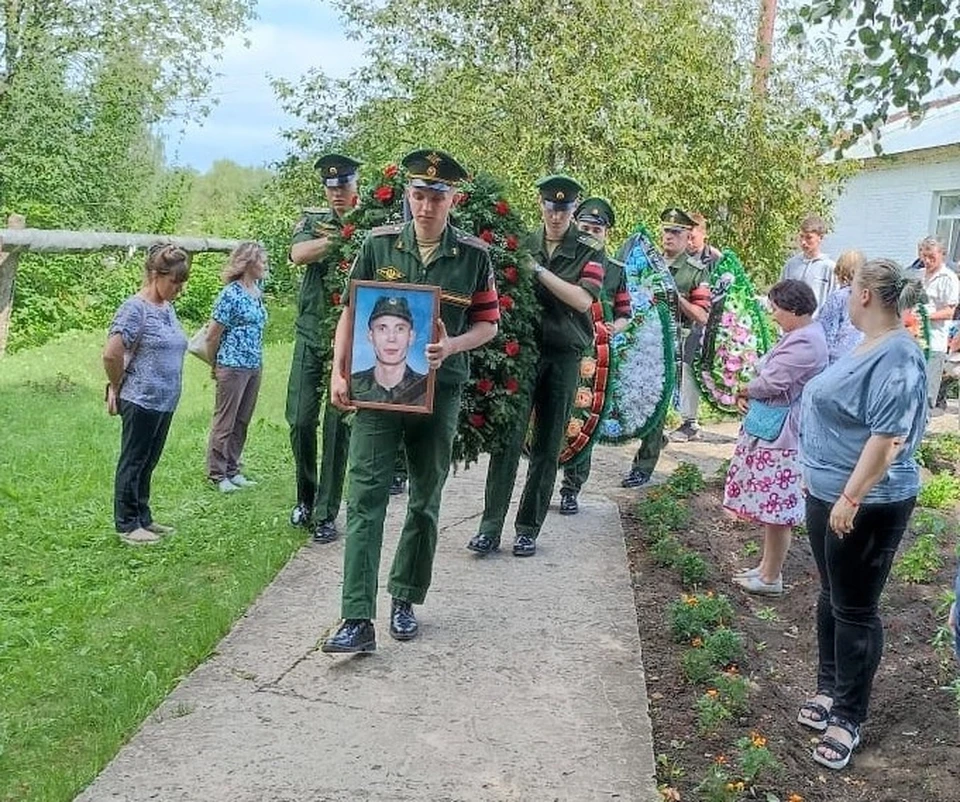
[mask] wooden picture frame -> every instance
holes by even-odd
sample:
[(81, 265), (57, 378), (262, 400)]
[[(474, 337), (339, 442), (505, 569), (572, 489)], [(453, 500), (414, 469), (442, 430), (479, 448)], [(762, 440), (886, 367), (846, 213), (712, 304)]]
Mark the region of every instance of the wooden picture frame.
[[(436, 341), (440, 306), (440, 288), (436, 286), (404, 283), (353, 280), (350, 284), (350, 313), (353, 317), (353, 336), (348, 349), (348, 380), (350, 401), (355, 407), (413, 413), (430, 414), (433, 410), (435, 383), (435, 371), (426, 363), (426, 344)], [(380, 382), (387, 377), (396, 383), (386, 386)]]

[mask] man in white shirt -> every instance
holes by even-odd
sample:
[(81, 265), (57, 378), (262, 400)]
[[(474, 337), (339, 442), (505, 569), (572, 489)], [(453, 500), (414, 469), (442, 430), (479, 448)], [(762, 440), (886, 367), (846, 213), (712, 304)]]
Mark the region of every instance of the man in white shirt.
[(813, 314), (816, 317), (826, 297), (836, 288), (835, 269), (835, 262), (820, 251), (820, 244), (826, 232), (826, 225), (821, 217), (809, 214), (801, 223), (799, 238), (800, 252), (789, 259), (784, 266), (780, 279), (796, 279), (804, 282), (812, 289), (817, 301), (817, 311)]
[[(938, 394), (948, 347), (948, 332), (956, 307), (960, 301), (960, 280), (955, 272), (946, 265), (944, 257), (944, 246), (937, 238), (930, 236), (920, 241), (919, 248), (920, 260), (923, 266), (922, 283), (927, 296), (926, 309), (929, 317), (930, 339), (930, 351), (927, 363), (928, 405), (934, 407)], [(934, 409), (932, 415), (942, 414), (942, 410)]]

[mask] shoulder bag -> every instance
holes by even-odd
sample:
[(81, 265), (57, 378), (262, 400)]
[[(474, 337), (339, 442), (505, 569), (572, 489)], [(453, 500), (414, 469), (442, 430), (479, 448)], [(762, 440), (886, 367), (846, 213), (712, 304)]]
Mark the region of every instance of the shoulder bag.
[(783, 406), (774, 406), (763, 401), (750, 399), (748, 405), (748, 409), (742, 425), (745, 432), (749, 435), (768, 442), (774, 441), (779, 437), (791, 408), (791, 405)]

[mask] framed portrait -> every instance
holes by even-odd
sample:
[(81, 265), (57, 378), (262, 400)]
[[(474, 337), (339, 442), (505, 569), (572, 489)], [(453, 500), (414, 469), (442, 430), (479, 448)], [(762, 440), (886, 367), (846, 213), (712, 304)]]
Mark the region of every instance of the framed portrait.
[(353, 315), (353, 338), (349, 351), (349, 398), (356, 407), (428, 414), (433, 411), (435, 372), (427, 365), (426, 346), (435, 340), (440, 300), (440, 287), (426, 285), (353, 280), (350, 287), (350, 309)]

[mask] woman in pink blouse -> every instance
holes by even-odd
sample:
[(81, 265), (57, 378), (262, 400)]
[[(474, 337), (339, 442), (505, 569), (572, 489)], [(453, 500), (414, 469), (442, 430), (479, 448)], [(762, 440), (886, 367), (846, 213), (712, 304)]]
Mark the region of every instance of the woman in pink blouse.
[(817, 304), (813, 291), (802, 280), (786, 279), (773, 286), (768, 294), (774, 319), (783, 331), (783, 336), (760, 362), (757, 375), (737, 400), (741, 411), (748, 412), (750, 404), (761, 403), (772, 409), (769, 416), (776, 420), (782, 416), (783, 422), (777, 431), (764, 432), (764, 439), (749, 432), (749, 418), (741, 428), (734, 455), (726, 476), (723, 502), (725, 508), (740, 517), (764, 525), (763, 555), (759, 566), (736, 574), (733, 580), (750, 593), (777, 595), (783, 592), (782, 567), (790, 544), (792, 527), (804, 521), (805, 509), (801, 490), (798, 451), (799, 400), (805, 384), (825, 368), (828, 360), (824, 330), (812, 320)]

